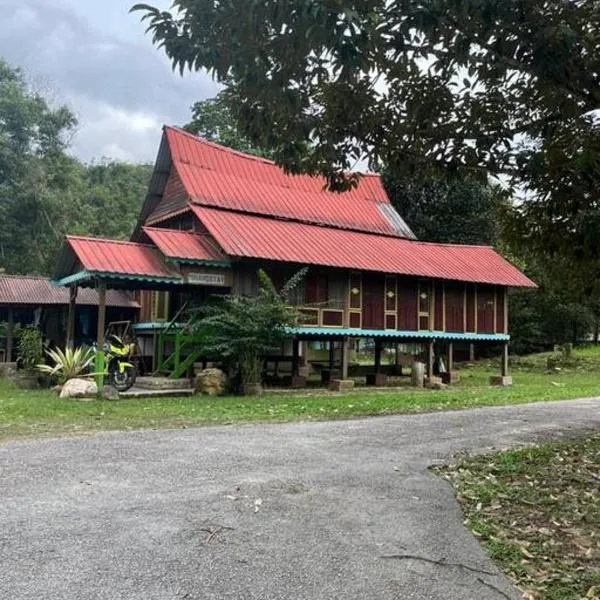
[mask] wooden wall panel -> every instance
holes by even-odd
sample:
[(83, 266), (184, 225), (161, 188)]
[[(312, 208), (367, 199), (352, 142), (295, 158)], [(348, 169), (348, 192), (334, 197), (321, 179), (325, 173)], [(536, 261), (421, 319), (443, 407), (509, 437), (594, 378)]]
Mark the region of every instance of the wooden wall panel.
[(467, 284), (466, 291), (466, 328), (467, 332), (475, 332), (475, 316), (476, 309), (475, 305), (476, 291), (476, 286), (473, 284)]
[(362, 329), (384, 329), (384, 314), (385, 280), (385, 276), (376, 274), (369, 274), (365, 273), (363, 276), (363, 308)]
[(506, 288), (500, 287), (496, 287), (496, 333), (507, 333), (507, 325), (505, 317), (505, 300)]
[(413, 331), (418, 329), (417, 300), (417, 281), (413, 279), (408, 279), (398, 278), (398, 318), (397, 329), (402, 330)]
[(446, 331), (451, 332), (464, 332), (464, 304), (465, 300), (464, 285), (456, 283), (447, 283), (445, 287), (446, 321)]
[(495, 299), (495, 291), (493, 287), (480, 285), (477, 289), (477, 333), (494, 333)]
[(189, 197), (174, 167), (173, 167), (168, 179), (161, 199), (153, 211), (146, 220), (146, 223), (149, 224), (155, 221), (187, 207)]
[(433, 329), (437, 331), (445, 331), (444, 316), (444, 282), (436, 282), (435, 287), (435, 294), (434, 301), (435, 305), (434, 310), (434, 324)]

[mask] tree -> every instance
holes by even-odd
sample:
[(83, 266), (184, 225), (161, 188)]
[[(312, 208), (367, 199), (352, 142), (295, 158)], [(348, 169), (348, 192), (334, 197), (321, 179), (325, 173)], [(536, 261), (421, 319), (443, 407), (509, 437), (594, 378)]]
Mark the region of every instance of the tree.
[(53, 108), (38, 94), (30, 90), (21, 71), (10, 67), (0, 59), (0, 265), (12, 272), (44, 272), (48, 268), (50, 248), (55, 248), (64, 231), (65, 224), (77, 218), (78, 208), (76, 197), (71, 195), (73, 181), (77, 179), (78, 166), (75, 160), (64, 153), (76, 122), (74, 115), (65, 107)]
[(384, 178), (384, 185), (392, 203), (398, 212), (409, 224), (418, 239), (431, 242), (472, 244), (477, 245), (497, 245), (499, 240), (499, 208), (503, 201), (502, 195), (495, 188), (469, 180), (455, 180), (451, 182), (438, 179), (394, 178), (386, 174)]
[(581, 139), (598, 138), (591, 114), (600, 104), (600, 55), (598, 51), (600, 14), (596, 1), (524, 0), (518, 3), (493, 0), (333, 0), (268, 0), (263, 2), (200, 0), (175, 0), (173, 14), (141, 3), (135, 6), (147, 21), (155, 43), (163, 48), (177, 69), (208, 69), (218, 81), (232, 85), (228, 102), (245, 137), (260, 147), (274, 148), (277, 161), (289, 169), (324, 173), (334, 185), (342, 172), (361, 156), (368, 156), (372, 169), (384, 164), (396, 174), (432, 167), (454, 170), (466, 169), (517, 175), (541, 153), (566, 150), (561, 160), (574, 161), (583, 149), (566, 149), (564, 136), (571, 132), (587, 132)]
[(222, 90), (216, 97), (197, 102), (192, 107), (192, 120), (184, 126), (185, 130), (208, 140), (242, 152), (264, 157), (269, 157), (271, 153), (262, 150), (255, 146), (245, 137), (239, 133), (235, 119), (227, 103), (227, 90)]
[[(595, 0), (359, 0), (267, 0), (263, 2), (200, 0), (176, 0), (173, 14), (142, 4), (133, 8), (142, 12), (155, 43), (162, 47), (177, 69), (207, 69), (219, 81), (231, 84), (227, 102), (243, 135), (257, 146), (272, 149), (275, 160), (290, 172), (323, 173), (333, 188), (344, 189), (356, 179), (345, 172), (363, 157), (373, 169), (385, 168), (393, 177), (469, 174), (482, 180), (489, 174), (503, 178), (521, 195), (518, 202), (504, 208), (505, 236), (514, 248), (545, 254), (545, 261), (568, 263), (570, 270), (585, 270), (587, 283), (600, 281), (600, 244), (598, 240), (600, 172), (600, 11)], [(588, 286), (588, 294), (600, 294), (600, 289)]]
[(300, 314), (289, 302), (289, 295), (305, 274), (306, 268), (296, 274), (285, 284), (279, 293), (263, 269), (258, 271), (259, 293), (250, 296), (236, 295), (224, 296), (217, 302), (204, 308), (204, 315), (191, 325), (192, 331), (201, 338), (200, 347), (204, 355), (217, 357), (231, 364), (238, 373), (245, 391), (261, 383), (262, 363), (264, 356), (274, 352), (278, 352), (283, 342), (290, 334), (285, 330), (298, 324)]

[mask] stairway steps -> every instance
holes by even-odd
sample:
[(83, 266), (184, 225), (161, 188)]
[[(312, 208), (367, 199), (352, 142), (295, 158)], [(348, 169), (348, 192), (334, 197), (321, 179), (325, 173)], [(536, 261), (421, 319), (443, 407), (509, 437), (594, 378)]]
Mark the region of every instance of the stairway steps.
[(119, 393), (119, 398), (124, 399), (139, 399), (146, 398), (150, 399), (155, 398), (180, 397), (189, 397), (195, 394), (195, 390), (191, 389), (167, 389), (155, 390), (133, 387), (128, 390), (129, 391)]

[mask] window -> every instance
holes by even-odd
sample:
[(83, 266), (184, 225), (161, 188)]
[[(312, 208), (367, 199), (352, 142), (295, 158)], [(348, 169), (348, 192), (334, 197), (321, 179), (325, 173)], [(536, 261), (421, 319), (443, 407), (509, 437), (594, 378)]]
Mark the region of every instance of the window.
[(163, 322), (168, 321), (169, 315), (169, 291), (154, 291), (152, 294), (152, 321), (157, 322)]
[(419, 293), (418, 297), (419, 317), (419, 330), (430, 330), (430, 324), (431, 296), (430, 283), (424, 280), (419, 282)]

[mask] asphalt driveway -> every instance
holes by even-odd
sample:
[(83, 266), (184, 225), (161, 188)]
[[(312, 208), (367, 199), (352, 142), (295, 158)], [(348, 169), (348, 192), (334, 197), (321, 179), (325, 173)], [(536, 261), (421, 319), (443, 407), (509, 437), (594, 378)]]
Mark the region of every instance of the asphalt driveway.
[(368, 600), (408, 599), (481, 600), (519, 597), (464, 528), (461, 512), (448, 485), (426, 469), (462, 451), (485, 451), (600, 427), (600, 399), (350, 421), (101, 434), (89, 437), (0, 444), (0, 598), (14, 600), (126, 599), (131, 600), (219, 599)]

